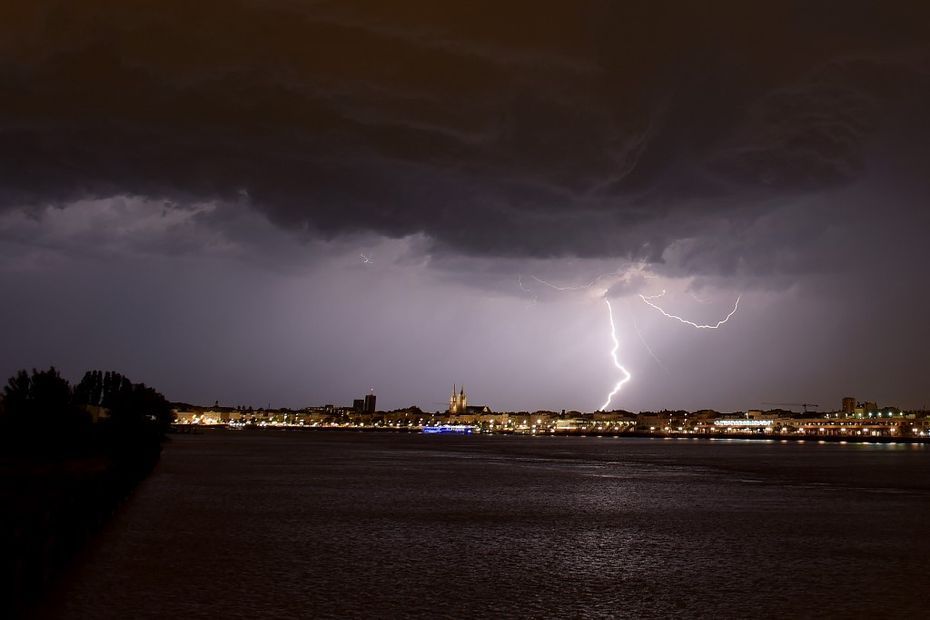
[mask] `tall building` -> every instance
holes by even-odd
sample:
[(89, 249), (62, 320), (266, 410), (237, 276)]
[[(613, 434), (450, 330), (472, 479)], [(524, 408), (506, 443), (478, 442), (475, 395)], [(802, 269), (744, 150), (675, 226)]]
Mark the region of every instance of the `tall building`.
[(376, 410), (376, 397), (372, 392), (364, 396), (364, 413), (374, 413)]
[(361, 413), (365, 411), (365, 401), (362, 399), (354, 399), (352, 408), (355, 413)]
[(842, 400), (842, 412), (845, 414), (854, 414), (856, 408), (857, 402), (854, 397), (844, 397)]
[(459, 414), (466, 413), (467, 409), (467, 397), (464, 391), (464, 386), (462, 386), (460, 392), (457, 394), (455, 390), (455, 386), (454, 384), (450, 399), (450, 403), (448, 412), (451, 414)]

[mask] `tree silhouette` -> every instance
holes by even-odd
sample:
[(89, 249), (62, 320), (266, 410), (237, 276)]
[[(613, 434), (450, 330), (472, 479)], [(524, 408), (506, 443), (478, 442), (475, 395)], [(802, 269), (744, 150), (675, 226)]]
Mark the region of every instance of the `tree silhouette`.
[[(149, 453), (160, 450), (161, 441), (172, 420), (172, 411), (169, 403), (159, 392), (143, 384), (135, 384), (118, 372), (88, 371), (73, 389), (55, 367), (43, 371), (33, 370), (31, 374), (22, 369), (9, 379), (3, 390), (3, 406), (0, 410), (0, 423), (6, 451), (39, 454), (56, 454), (63, 457), (77, 453), (102, 452), (128, 459), (133, 451)], [(99, 424), (92, 424), (87, 406), (102, 407), (108, 414)]]
[(97, 406), (102, 406), (103, 392), (103, 373), (98, 370), (86, 372), (83, 378), (75, 388), (74, 395), (75, 403)]
[(134, 384), (126, 377), (116, 372), (103, 372), (96, 370), (87, 372), (75, 389), (74, 396), (75, 402), (81, 405), (101, 406), (108, 410), (112, 423), (124, 427), (154, 423), (163, 433), (173, 419), (170, 405), (163, 395), (142, 383)]
[(26, 370), (20, 370), (12, 377), (8, 381), (7, 385), (4, 389), (4, 416), (8, 415), (12, 418), (28, 414), (28, 410), (30, 406), (31, 379)]
[(84, 448), (90, 426), (88, 413), (73, 403), (71, 386), (53, 366), (44, 372), (33, 369), (31, 376), (23, 369), (9, 379), (4, 389), (4, 403), (2, 424), (6, 431), (7, 444), (16, 451), (73, 453)]
[[(90, 529), (96, 527), (158, 462), (165, 431), (172, 417), (170, 405), (159, 392), (143, 384), (134, 384), (118, 372), (88, 371), (74, 389), (53, 366), (47, 370), (17, 371), (3, 387), (0, 402), (0, 458), (4, 466), (0, 474), (2, 505), (0, 521), (0, 617), (9, 617), (5, 605), (16, 597), (31, 596), (42, 590), (53, 567), (76, 550)], [(90, 407), (103, 408), (110, 415), (96, 415), (93, 423), (89, 414)]]

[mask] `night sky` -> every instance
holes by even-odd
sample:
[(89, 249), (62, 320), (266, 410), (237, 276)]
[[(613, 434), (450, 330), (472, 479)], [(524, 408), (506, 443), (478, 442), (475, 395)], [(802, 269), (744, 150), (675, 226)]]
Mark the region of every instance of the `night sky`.
[[(90, 368), (114, 369), (186, 402), (262, 406), (345, 405), (374, 387), (380, 408), (443, 409), (453, 382), (464, 384), (471, 401), (497, 410), (598, 409), (620, 375), (611, 358), (610, 301), (619, 345), (616, 356), (631, 374), (610, 408), (746, 410), (771, 402), (814, 402), (831, 411), (844, 395), (909, 408), (930, 404), (930, 209), (930, 4), (883, 2), (529, 2), (63, 1), (2, 3), (0, 21), (0, 374), (55, 364), (73, 381)], [(696, 324), (715, 324), (740, 305), (720, 329), (698, 329), (664, 316), (641, 299), (667, 291), (652, 303)]]

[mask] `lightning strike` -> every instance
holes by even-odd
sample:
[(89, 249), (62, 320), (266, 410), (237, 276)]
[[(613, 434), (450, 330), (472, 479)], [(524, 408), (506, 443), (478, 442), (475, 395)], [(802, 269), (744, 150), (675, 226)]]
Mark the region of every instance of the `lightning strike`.
[(733, 308), (726, 317), (714, 324), (699, 324), (676, 315), (671, 314), (667, 312), (662, 308), (651, 301), (660, 298), (665, 295), (666, 291), (664, 289), (661, 293), (651, 296), (639, 295), (643, 302), (659, 311), (663, 315), (668, 318), (675, 320), (698, 329), (717, 329), (724, 324), (737, 312), (741, 296), (737, 297)]
[(611, 336), (614, 344), (610, 354), (614, 364), (619, 371), (624, 375), (615, 385), (612, 391), (609, 393), (605, 402), (599, 409), (605, 412), (613, 397), (622, 387), (626, 383), (631, 379), (631, 374), (621, 365), (617, 356), (617, 351), (619, 347), (619, 341), (616, 334), (616, 330), (613, 315), (612, 308), (609, 300), (605, 299), (605, 302), (608, 307), (611, 331)]
[(374, 262), (371, 257), (368, 256), (364, 253), (360, 253), (360, 258), (363, 264), (370, 264)]

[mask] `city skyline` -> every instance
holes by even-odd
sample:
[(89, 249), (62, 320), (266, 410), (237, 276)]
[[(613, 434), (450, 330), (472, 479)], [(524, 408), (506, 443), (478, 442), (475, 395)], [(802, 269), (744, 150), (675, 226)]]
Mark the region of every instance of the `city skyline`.
[(86, 368), (114, 369), (156, 386), (175, 401), (300, 405), (350, 401), (375, 385), (382, 408), (441, 407), (451, 378), (475, 388), (478, 401), (509, 410), (610, 408), (744, 410), (762, 402), (831, 402), (849, 392), (908, 409), (927, 407), (929, 293), (925, 241), (929, 223), (930, 14), (917, 3), (804, 7), (725, 2), (705, 7), (598, 3), (537, 9), (482, 3), (453, 7), (270, 3), (226, 5), (165, 2), (142, 13), (91, 1), (54, 8), (23, 5), (0, 21), (3, 126), (0, 143), (0, 284), (11, 302), (0, 305), (0, 373), (54, 365), (75, 382)]
[[(779, 402), (767, 401), (731, 410), (719, 410), (708, 407), (690, 409), (679, 407), (668, 407), (658, 410), (629, 410), (621, 407), (602, 409), (572, 409), (552, 407), (531, 409), (496, 408), (487, 404), (478, 405), (470, 404), (464, 386), (455, 386), (445, 406), (431, 407), (419, 402), (412, 402), (403, 407), (390, 408), (376, 407), (377, 394), (372, 390), (362, 398), (353, 398), (351, 404), (337, 401), (319, 402), (294, 407), (280, 406), (270, 402), (263, 405), (223, 402), (216, 400), (213, 405), (180, 401), (172, 402), (178, 412), (190, 406), (197, 410), (252, 411), (306, 412), (327, 412), (340, 411), (367, 414), (418, 410), (426, 414), (470, 415), (543, 412), (557, 415), (607, 413), (652, 414), (658, 412), (709, 412), (743, 414), (754, 412), (788, 412), (796, 414), (817, 416), (842, 414), (848, 416), (870, 417), (888, 411), (925, 414), (930, 410), (926, 407), (906, 408), (890, 403), (846, 396), (823, 403), (803, 402)], [(441, 405), (434, 400), (433, 405)]]

